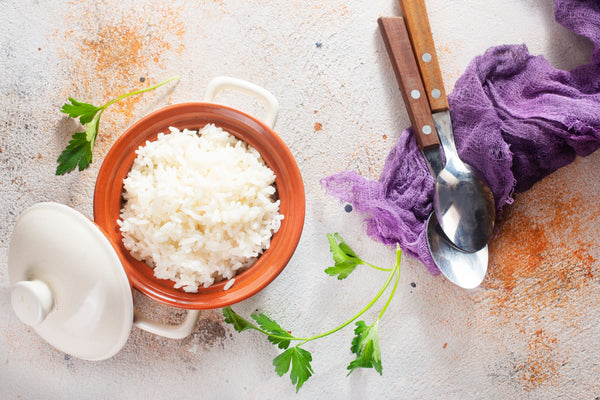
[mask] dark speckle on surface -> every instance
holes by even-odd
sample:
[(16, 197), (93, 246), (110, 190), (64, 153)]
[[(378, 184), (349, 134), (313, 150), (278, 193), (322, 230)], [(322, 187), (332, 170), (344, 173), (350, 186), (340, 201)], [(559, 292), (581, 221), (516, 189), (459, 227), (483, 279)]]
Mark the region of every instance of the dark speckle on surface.
[(315, 44), (317, 48), (321, 48), (322, 47), (322, 43), (320, 42), (316, 42)]
[(351, 204), (346, 204), (344, 208), (345, 211), (348, 212), (348, 213), (353, 211), (353, 208)]
[(410, 285), (411, 287), (415, 288), (416, 287), (416, 283), (415, 282), (411, 282)]
[(139, 81), (143, 83), (144, 81), (145, 83), (145, 77), (141, 77), (140, 76)]
[(226, 335), (226, 331), (224, 327), (220, 322), (208, 318), (204, 318), (199, 321), (198, 327), (199, 325), (198, 331), (194, 335), (199, 338), (203, 342), (209, 345), (213, 345), (222, 340)]
[(68, 370), (73, 370), (75, 364), (74, 363), (72, 360), (71, 356), (68, 354), (64, 354), (64, 359), (66, 362), (66, 366)]

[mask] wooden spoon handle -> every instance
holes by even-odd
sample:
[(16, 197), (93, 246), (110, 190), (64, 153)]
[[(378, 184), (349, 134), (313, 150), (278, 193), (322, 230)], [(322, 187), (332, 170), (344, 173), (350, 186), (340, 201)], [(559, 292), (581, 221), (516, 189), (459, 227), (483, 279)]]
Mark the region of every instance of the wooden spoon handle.
[(406, 24), (419, 67), (422, 79), (424, 83), (432, 112), (438, 112), (447, 111), (449, 108), (446, 94), (436, 52), (425, 5), (424, 0), (400, 0), (403, 18), (405, 19)]
[(378, 22), (386, 48), (408, 112), (418, 145), (421, 150), (441, 144), (434, 123), (421, 78), (404, 21), (402, 17), (379, 17)]

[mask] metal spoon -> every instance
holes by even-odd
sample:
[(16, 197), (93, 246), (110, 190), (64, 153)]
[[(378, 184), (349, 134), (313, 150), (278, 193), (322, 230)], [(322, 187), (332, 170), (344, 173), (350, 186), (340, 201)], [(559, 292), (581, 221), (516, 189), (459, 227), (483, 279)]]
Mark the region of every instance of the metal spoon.
[(488, 248), (486, 244), (480, 251), (468, 253), (460, 251), (453, 247), (447, 239), (441, 229), (435, 214), (432, 212), (428, 218), (426, 231), (428, 247), (435, 263), (445, 277), (455, 284), (463, 288), (469, 289), (474, 288), (480, 285), (486, 275), (488, 262)]
[[(378, 23), (408, 112), (418, 145), (422, 152), (432, 176), (437, 177), (443, 171), (441, 156), (441, 145), (447, 154), (452, 153), (454, 148), (453, 140), (448, 140), (447, 131), (442, 130), (442, 134), (438, 135), (438, 130), (431, 114), (430, 104), (426, 98), (420, 94), (424, 92), (423, 83), (420, 76), (416, 60), (408, 37), (408, 33), (403, 19), (399, 17), (379, 18)], [(438, 222), (433, 212), (427, 222), (426, 233), (429, 250), (434, 261), (440, 270), (450, 281), (464, 288), (472, 288), (478, 286), (486, 275), (488, 260), (488, 254), (487, 245), (475, 252), (465, 252), (458, 249), (447, 239)]]
[(456, 150), (449, 111), (449, 107), (439, 66), (424, 0), (400, 0), (403, 16), (420, 73), (427, 95), (433, 117), (445, 154), (446, 164), (437, 176), (433, 206), (440, 225), (450, 242), (460, 249), (469, 252), (478, 251), (485, 246), (493, 231), (495, 219), (495, 206), (491, 190), (482, 180), (474, 169), (461, 160)]

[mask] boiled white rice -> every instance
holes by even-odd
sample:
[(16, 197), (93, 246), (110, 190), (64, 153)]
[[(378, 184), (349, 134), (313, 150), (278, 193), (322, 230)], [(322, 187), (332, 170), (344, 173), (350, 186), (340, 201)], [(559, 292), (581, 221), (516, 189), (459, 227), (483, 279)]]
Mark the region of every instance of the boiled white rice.
[(157, 140), (149, 142), (139, 148), (133, 166), (124, 182), (124, 204), (119, 222), (124, 245), (136, 259), (144, 261), (154, 268), (155, 278), (174, 280), (176, 288), (182, 288), (187, 292), (197, 292), (199, 286), (207, 287), (220, 280), (233, 278), (238, 272), (251, 266), (270, 243), (272, 235), (279, 229), (283, 216), (279, 214), (279, 200), (275, 199), (275, 176), (256, 150), (220, 128), (209, 123), (200, 132), (170, 128), (170, 134), (159, 134)]

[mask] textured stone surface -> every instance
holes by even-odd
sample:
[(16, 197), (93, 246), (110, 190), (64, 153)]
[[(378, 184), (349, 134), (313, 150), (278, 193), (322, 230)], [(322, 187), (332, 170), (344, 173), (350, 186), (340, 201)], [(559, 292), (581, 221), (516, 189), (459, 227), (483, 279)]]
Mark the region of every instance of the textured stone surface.
[[(268, 312), (285, 327), (302, 336), (329, 330), (366, 304), (385, 280), (385, 275), (365, 268), (341, 283), (322, 272), (331, 263), (325, 233), (338, 231), (366, 259), (383, 266), (393, 262), (394, 252), (365, 238), (360, 217), (326, 195), (317, 182), (325, 176), (348, 168), (375, 179), (394, 140), (409, 123), (375, 22), (379, 15), (400, 15), (396, 1), (226, 1), (53, 1), (7, 0), (0, 2), (0, 262), (0, 397), (4, 399), (187, 398), (269, 398), (536, 399), (561, 398), (593, 399), (600, 396), (599, 369), (600, 266), (598, 152), (559, 171), (517, 197), (504, 216), (491, 246), (489, 273), (481, 288), (463, 291), (441, 278), (430, 276), (418, 261), (405, 257), (398, 293), (379, 327), (383, 359), (383, 377), (368, 369), (346, 376), (352, 329), (310, 344), (315, 374), (296, 395), (288, 377), (278, 378), (270, 364), (278, 350), (252, 331), (238, 334), (222, 321), (220, 310), (205, 311), (193, 335), (178, 342), (133, 329), (124, 350), (105, 362), (89, 362), (73, 358), (52, 348), (19, 321), (10, 309), (6, 251), (17, 216), (38, 201), (60, 201), (91, 217), (95, 176), (108, 149), (126, 127), (151, 111), (170, 103), (201, 100), (207, 83), (217, 75), (229, 75), (257, 83), (273, 93), (282, 104), (276, 130), (296, 156), (306, 184), (307, 218), (299, 248), (285, 271), (262, 292), (235, 307), (244, 316), (257, 309)], [(553, 22), (551, 0), (469, 1), (427, 0), (427, 4), (448, 92), (471, 59), (492, 45), (525, 42), (533, 54), (543, 54), (557, 67), (568, 69), (588, 61), (589, 44)], [(58, 111), (68, 96), (99, 104), (116, 95), (155, 83), (177, 74), (182, 78), (178, 85), (124, 101), (105, 113), (91, 168), (82, 173), (54, 177), (55, 160), (78, 125)], [(137, 308), (161, 320), (177, 320), (182, 314), (136, 294)], [(217, 100), (261, 117), (261, 104), (244, 95), (226, 92)], [(375, 318), (377, 308), (365, 318)]]

